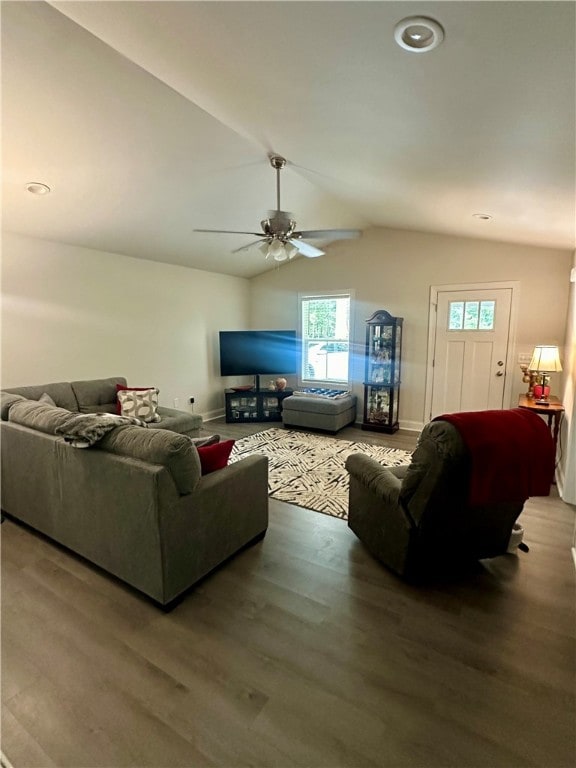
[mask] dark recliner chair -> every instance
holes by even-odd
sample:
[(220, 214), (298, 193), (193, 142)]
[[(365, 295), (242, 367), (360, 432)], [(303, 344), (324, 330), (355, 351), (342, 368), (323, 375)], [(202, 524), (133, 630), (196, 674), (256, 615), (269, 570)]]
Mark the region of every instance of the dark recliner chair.
[[(410, 465), (386, 468), (372, 458), (362, 454), (350, 455), (346, 462), (350, 482), (348, 525), (371, 552), (388, 567), (407, 579), (418, 579), (427, 574), (444, 573), (457, 565), (506, 553), (514, 524), (522, 510), (527, 494), (515, 501), (471, 505), (470, 500), (472, 458), (459, 430), (450, 421), (436, 420), (429, 423), (422, 431)], [(510, 420), (527, 421), (525, 415), (510, 411)], [(500, 429), (494, 440), (507, 440)], [(516, 464), (510, 470), (517, 475), (523, 473)], [(517, 431), (510, 430), (511, 440), (517, 439)], [(541, 427), (528, 420), (530, 429)], [(528, 448), (534, 454), (533, 444)]]

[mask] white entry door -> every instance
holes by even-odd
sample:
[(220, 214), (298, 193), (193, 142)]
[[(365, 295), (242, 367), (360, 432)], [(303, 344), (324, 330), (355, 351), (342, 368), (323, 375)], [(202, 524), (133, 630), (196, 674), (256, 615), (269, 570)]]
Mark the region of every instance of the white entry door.
[(431, 411), (431, 418), (446, 413), (503, 408), (506, 377), (506, 365), (510, 335), (512, 296), (512, 288), (472, 289), (466, 290), (439, 290), (437, 294), (436, 325), (434, 340)]

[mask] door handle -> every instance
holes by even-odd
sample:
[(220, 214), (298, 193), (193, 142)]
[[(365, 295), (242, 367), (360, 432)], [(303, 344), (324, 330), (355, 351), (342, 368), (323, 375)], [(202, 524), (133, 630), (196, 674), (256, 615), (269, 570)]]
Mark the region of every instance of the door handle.
[(502, 366), (504, 365), (504, 362), (501, 360), (500, 359), (497, 363), (497, 365), (501, 367)]
[(496, 374), (497, 377), (502, 377), (504, 375), (503, 372), (504, 371), (497, 371)]

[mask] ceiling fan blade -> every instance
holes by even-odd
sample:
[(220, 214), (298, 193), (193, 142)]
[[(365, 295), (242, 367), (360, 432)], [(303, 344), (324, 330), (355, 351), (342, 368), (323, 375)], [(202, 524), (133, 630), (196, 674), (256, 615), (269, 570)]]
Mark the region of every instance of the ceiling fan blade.
[(294, 233), (294, 236), (310, 239), (318, 238), (334, 240), (343, 239), (352, 239), (361, 237), (363, 231), (355, 229), (334, 229), (332, 230), (314, 230), (298, 232)]
[(317, 248), (303, 241), (298, 239), (290, 238), (289, 241), (294, 247), (296, 247), (301, 254), (309, 258), (315, 258), (324, 255), (324, 252)]
[(218, 230), (206, 229), (194, 229), (193, 232), (216, 233), (243, 234), (256, 236), (259, 237), (263, 237), (264, 233), (260, 232), (260, 233), (241, 231)]
[(259, 245), (263, 242), (267, 242), (265, 238), (261, 238), (261, 239), (254, 241), (253, 241), (247, 245), (241, 247), (233, 250), (230, 252), (235, 253), (247, 250), (257, 245)]

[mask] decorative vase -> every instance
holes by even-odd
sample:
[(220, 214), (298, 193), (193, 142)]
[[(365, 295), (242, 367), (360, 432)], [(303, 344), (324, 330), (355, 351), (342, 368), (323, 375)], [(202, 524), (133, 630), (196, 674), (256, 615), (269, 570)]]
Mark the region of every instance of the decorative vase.
[(277, 378), (275, 384), (276, 384), (276, 388), (278, 391), (282, 391), (286, 388), (287, 384), (287, 380), (285, 378), (279, 377), (281, 378)]
[(550, 394), (550, 386), (535, 385), (533, 390), (534, 392), (534, 397), (537, 399), (544, 398), (548, 398)]

